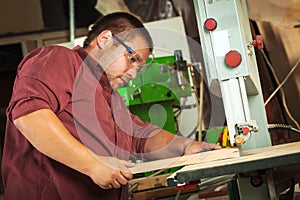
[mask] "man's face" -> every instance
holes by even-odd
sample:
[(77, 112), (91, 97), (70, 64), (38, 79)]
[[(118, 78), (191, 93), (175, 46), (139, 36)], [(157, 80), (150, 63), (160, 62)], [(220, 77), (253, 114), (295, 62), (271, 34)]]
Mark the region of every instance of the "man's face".
[(105, 71), (107, 75), (110, 82), (112, 89), (116, 89), (123, 86), (129, 82), (131, 80), (136, 78), (137, 74), (140, 69), (139, 67), (143, 65), (146, 61), (149, 56), (149, 50), (146, 43), (143, 38), (139, 37), (137, 37), (133, 40), (125, 43), (129, 46), (134, 50), (134, 53), (129, 53), (124, 46), (120, 45), (117, 46), (119, 47), (115, 47), (117, 52), (118, 52), (117, 58), (107, 67)]

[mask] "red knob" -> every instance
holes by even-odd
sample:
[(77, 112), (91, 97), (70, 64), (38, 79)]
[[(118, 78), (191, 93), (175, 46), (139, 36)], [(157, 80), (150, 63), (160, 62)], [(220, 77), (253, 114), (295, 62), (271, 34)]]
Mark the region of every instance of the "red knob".
[(242, 59), (241, 55), (238, 51), (234, 50), (232, 50), (228, 52), (225, 56), (225, 61), (228, 66), (232, 67), (236, 67), (241, 63)]
[(242, 130), (243, 134), (246, 135), (250, 132), (250, 128), (247, 126), (245, 127), (243, 127)]
[(217, 26), (217, 24), (216, 20), (212, 18), (208, 18), (208, 20), (207, 18), (204, 24), (205, 29), (211, 31), (215, 30)]
[(252, 41), (252, 45), (258, 48), (259, 50), (264, 48), (263, 43), (263, 39), (261, 35), (257, 35), (255, 40)]

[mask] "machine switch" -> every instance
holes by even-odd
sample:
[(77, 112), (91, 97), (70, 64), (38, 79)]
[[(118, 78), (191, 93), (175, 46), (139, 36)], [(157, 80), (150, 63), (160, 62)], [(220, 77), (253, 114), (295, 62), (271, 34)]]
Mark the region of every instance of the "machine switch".
[(247, 125), (246, 127), (243, 127), (242, 130), (243, 134), (246, 135), (249, 133), (250, 133), (250, 129)]
[(225, 56), (225, 61), (228, 66), (232, 67), (236, 67), (241, 63), (242, 59), (241, 55), (238, 51), (234, 50), (232, 50), (228, 52)]
[(212, 18), (209, 18), (207, 19), (206, 20), (204, 23), (204, 26), (206, 30), (211, 31), (215, 30), (217, 26), (217, 24), (216, 20)]
[(252, 45), (256, 47), (260, 50), (264, 48), (263, 43), (263, 39), (261, 35), (257, 35), (255, 40), (252, 41)]

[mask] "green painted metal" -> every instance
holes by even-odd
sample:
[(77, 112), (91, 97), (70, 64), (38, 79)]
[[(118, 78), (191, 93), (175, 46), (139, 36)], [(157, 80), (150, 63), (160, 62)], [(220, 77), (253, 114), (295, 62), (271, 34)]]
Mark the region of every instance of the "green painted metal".
[(163, 102), (158, 102), (153, 104), (151, 103), (136, 105), (130, 106), (129, 108), (132, 113), (140, 117), (141, 120), (149, 122), (175, 134), (176, 133), (176, 129), (174, 116), (173, 107), (172, 103), (169, 101), (161, 101)]
[(224, 128), (225, 127), (216, 127), (214, 128), (213, 128), (206, 130), (206, 141), (209, 143), (213, 143), (217, 144), (219, 141), (218, 142), (219, 138), (219, 137)]
[[(126, 105), (132, 113), (140, 117), (143, 121), (147, 121), (173, 133), (176, 133), (176, 127), (173, 109), (173, 105), (180, 105), (180, 98), (190, 96), (191, 94), (191, 87), (189, 86), (182, 90), (178, 84), (177, 73), (173, 66), (175, 61), (174, 56), (167, 56), (165, 57), (155, 58), (150, 66), (145, 69), (142, 74), (141, 74), (131, 81), (125, 86), (118, 89), (119, 94), (123, 97)], [(150, 63), (150, 59), (146, 62)]]

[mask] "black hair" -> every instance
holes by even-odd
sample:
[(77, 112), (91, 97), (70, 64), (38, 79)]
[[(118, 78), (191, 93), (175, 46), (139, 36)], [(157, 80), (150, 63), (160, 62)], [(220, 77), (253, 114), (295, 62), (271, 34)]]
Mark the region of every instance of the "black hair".
[(114, 34), (116, 34), (134, 29), (136, 29), (138, 34), (141, 34), (148, 44), (150, 51), (152, 51), (153, 43), (152, 39), (148, 31), (140, 20), (132, 14), (124, 12), (116, 12), (101, 17), (94, 23), (90, 31), (88, 32), (87, 37), (84, 42), (83, 47), (87, 47), (101, 32), (105, 30), (110, 30), (114, 36)]

